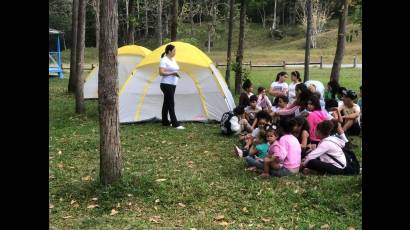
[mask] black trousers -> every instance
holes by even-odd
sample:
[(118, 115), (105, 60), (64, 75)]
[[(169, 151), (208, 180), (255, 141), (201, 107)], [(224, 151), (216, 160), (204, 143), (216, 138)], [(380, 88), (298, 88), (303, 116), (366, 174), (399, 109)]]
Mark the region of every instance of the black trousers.
[(332, 164), (323, 162), (318, 159), (313, 159), (308, 162), (306, 166), (308, 168), (316, 171), (322, 174), (328, 174), (339, 175), (344, 174), (343, 171), (344, 170), (337, 167)]
[(169, 126), (170, 123), (168, 119), (168, 113), (169, 113), (171, 121), (171, 123), (173, 127), (177, 127), (180, 125), (178, 121), (177, 120), (175, 113), (175, 107), (174, 98), (176, 87), (177, 86), (173, 85), (161, 83), (160, 85), (161, 91), (162, 91), (164, 95), (164, 99), (162, 109), (162, 124), (165, 126)]

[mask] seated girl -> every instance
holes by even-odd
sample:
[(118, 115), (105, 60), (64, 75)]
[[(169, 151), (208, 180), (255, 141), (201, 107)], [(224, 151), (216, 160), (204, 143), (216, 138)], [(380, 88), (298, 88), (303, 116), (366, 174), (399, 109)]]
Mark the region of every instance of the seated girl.
[(245, 158), (247, 165), (247, 170), (252, 171), (256, 171), (257, 166), (261, 167), (262, 164), (263, 166), (263, 160), (267, 155), (269, 145), (267, 142), (266, 136), (266, 132), (264, 130), (260, 130), (249, 152), (249, 155)]
[(266, 89), (263, 87), (259, 87), (258, 90), (258, 95), (257, 106), (258, 106), (263, 110), (270, 112), (272, 105), (271, 101), (270, 100), (266, 94)]

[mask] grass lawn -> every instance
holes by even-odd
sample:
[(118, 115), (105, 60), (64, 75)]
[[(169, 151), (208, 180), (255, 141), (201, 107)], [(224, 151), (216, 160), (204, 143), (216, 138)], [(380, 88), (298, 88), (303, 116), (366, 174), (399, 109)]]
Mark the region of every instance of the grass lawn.
[[(49, 208), (50, 229), (191, 229), (284, 229), (320, 229), (328, 224), (328, 229), (361, 229), (362, 217), (362, 176), (306, 176), (300, 175), (282, 178), (259, 179), (255, 173), (245, 172), (244, 161), (232, 156), (233, 145), (238, 143), (237, 137), (221, 137), (218, 124), (186, 123), (187, 130), (177, 130), (163, 127), (158, 123), (121, 125), (121, 147), (124, 166), (122, 180), (112, 186), (104, 187), (99, 184), (99, 134), (97, 101), (86, 101), (86, 114), (77, 116), (74, 112), (75, 102), (74, 96), (67, 93), (68, 76), (66, 72), (63, 81), (55, 78), (49, 80)], [(273, 70), (252, 70), (250, 78), (254, 83), (255, 92), (259, 85), (269, 86), (279, 69)], [(361, 83), (361, 70), (353, 69), (342, 69), (341, 85), (357, 90)], [(328, 81), (330, 69), (311, 69), (311, 78)], [(354, 143), (360, 145), (355, 151), (361, 162), (361, 138), (355, 136)]]

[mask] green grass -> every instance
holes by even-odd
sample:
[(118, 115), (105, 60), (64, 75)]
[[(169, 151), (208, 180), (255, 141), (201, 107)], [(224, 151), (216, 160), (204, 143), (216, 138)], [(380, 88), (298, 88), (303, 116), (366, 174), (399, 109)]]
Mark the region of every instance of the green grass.
[[(232, 146), (239, 143), (236, 137), (221, 137), (217, 124), (186, 123), (187, 130), (178, 130), (162, 127), (157, 123), (121, 125), (121, 147), (124, 166), (122, 180), (112, 186), (104, 187), (98, 183), (99, 165), (99, 134), (97, 101), (86, 101), (86, 114), (77, 116), (74, 112), (74, 97), (67, 93), (68, 78), (61, 80), (53, 78), (49, 82), (49, 201), (54, 207), (49, 210), (50, 229), (156, 229), (160, 228), (173, 229), (225, 229), (213, 219), (219, 215), (224, 215), (224, 220), (229, 224), (226, 229), (278, 229), (282, 227), (288, 229), (307, 229), (310, 224), (315, 225), (314, 230), (327, 223), (331, 229), (346, 229), (350, 226), (361, 230), (362, 214), (362, 175), (349, 177), (341, 176), (305, 176), (301, 175), (264, 180), (258, 179), (256, 174), (244, 171), (244, 160), (231, 156)], [(352, 88), (357, 89), (361, 83), (361, 72), (353, 69), (342, 69), (341, 83)], [(278, 70), (252, 71), (250, 78), (256, 86), (262, 85), (268, 86)], [(311, 78), (327, 81), (330, 70), (311, 69)], [(92, 209), (86, 207), (94, 202), (100, 206)], [(112, 208), (120, 212), (113, 216), (109, 216)], [(356, 152), (361, 162), (361, 150), (358, 146)], [(361, 146), (361, 139), (356, 137), (354, 142)], [(82, 181), (85, 176), (91, 176), (91, 181)], [(168, 180), (161, 182), (155, 180), (163, 178)], [(99, 198), (96, 202), (91, 198)], [(155, 223), (158, 216), (160, 221)]]

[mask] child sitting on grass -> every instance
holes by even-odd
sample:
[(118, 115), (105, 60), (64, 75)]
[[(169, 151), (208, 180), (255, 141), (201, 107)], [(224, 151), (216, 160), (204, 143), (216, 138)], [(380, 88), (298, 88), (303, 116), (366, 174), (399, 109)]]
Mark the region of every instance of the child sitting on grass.
[(291, 134), (292, 130), (292, 125), (288, 119), (280, 120), (280, 128), (283, 135), (279, 139), (276, 144), (272, 144), (269, 148), (270, 160), (267, 159), (263, 162), (267, 161), (269, 162), (263, 165), (267, 168), (264, 168), (264, 173), (260, 176), (267, 177), (271, 175), (280, 177), (285, 176), (292, 175), (298, 173), (301, 161), (301, 150), (300, 145), (296, 137)]
[(342, 92), (343, 98), (342, 96), (343, 104), (339, 106), (339, 110), (341, 111), (343, 121), (343, 125), (342, 125), (344, 132), (348, 134), (349, 135), (359, 135), (361, 130), (361, 128), (359, 124), (360, 115), (361, 111), (360, 107), (356, 104), (355, 104), (353, 100), (354, 100), (358, 97), (357, 96), (355, 92), (351, 90), (347, 90)]
[(272, 104), (271, 102), (266, 94), (266, 89), (263, 87), (259, 87), (258, 90), (258, 95), (257, 106), (258, 106), (263, 110), (269, 112), (271, 111)]
[(310, 140), (309, 135), (309, 125), (307, 121), (303, 116), (298, 116), (300, 117), (295, 117), (290, 120), (291, 126), (293, 127), (292, 130), (292, 135), (294, 135), (298, 140), (300, 144), (301, 148), (301, 153), (302, 159), (306, 156), (306, 152), (308, 152), (311, 148)]
[[(273, 107), (272, 111), (277, 112), (281, 111), (286, 110), (286, 109), (288, 105), (289, 101), (288, 97), (284, 96), (279, 96), (276, 98), (277, 102), (276, 107)], [(286, 118), (293, 117), (293, 114), (289, 115), (282, 115), (282, 116), (276, 113), (272, 113), (272, 123), (276, 125), (281, 118), (285, 119)]]
[(253, 87), (252, 82), (248, 79), (246, 80), (245, 80), (242, 86), (242, 89), (245, 91), (241, 93), (239, 100), (239, 106), (243, 106), (245, 107), (249, 105), (250, 103), (249, 101), (251, 96), (253, 95), (252, 90), (253, 92)]
[(250, 171), (256, 171), (257, 166), (261, 167), (262, 164), (263, 166), (263, 159), (267, 156), (267, 152), (269, 147), (269, 145), (267, 142), (266, 136), (266, 132), (264, 130), (260, 130), (257, 137), (254, 142), (249, 152), (249, 155), (245, 158), (247, 165), (247, 170)]
[(250, 98), (250, 105), (245, 108), (245, 117), (252, 126), (252, 128), (255, 128), (256, 124), (256, 113), (257, 113), (262, 110), (262, 108), (258, 106), (257, 107), (257, 102), (258, 98), (256, 95), (252, 95)]

